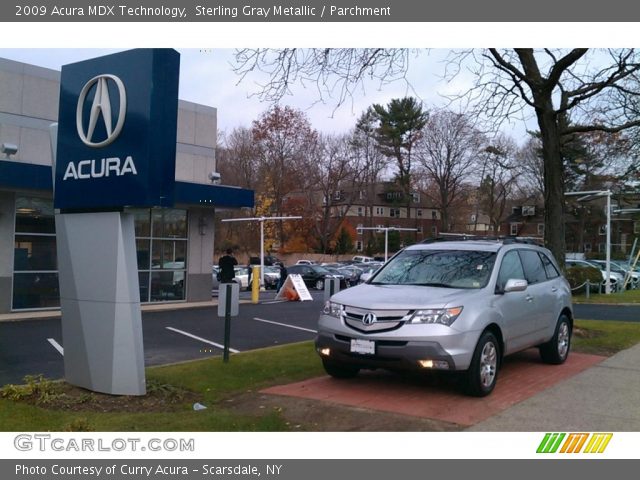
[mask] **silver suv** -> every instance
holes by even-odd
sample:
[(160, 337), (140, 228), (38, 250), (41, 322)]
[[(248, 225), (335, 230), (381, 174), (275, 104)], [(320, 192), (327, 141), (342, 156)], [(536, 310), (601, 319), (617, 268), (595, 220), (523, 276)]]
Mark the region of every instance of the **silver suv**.
[(354, 377), (363, 368), (463, 371), (466, 392), (475, 396), (487, 396), (495, 386), (501, 361), (504, 356), (534, 346), (538, 347), (543, 361), (554, 364), (562, 364), (569, 355), (573, 322), (570, 288), (551, 253), (544, 248), (510, 239), (497, 241), (449, 241), (418, 244), (404, 249), (387, 262), (367, 283), (338, 293), (327, 302), (320, 317), (316, 347), (327, 373), (338, 378)]

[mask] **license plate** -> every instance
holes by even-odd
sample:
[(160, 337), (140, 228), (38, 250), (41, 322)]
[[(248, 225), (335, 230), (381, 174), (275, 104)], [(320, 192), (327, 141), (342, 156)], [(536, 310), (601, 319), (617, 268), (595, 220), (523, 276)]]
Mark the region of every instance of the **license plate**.
[(356, 339), (351, 339), (350, 351), (353, 353), (364, 354), (368, 354), (375, 355), (375, 341)]

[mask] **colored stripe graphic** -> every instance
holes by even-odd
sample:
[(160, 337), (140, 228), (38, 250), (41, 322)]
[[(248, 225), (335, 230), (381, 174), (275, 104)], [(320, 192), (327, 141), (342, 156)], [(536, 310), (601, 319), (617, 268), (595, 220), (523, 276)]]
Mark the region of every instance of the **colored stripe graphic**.
[(570, 434), (560, 450), (560, 453), (579, 453), (590, 434), (586, 433), (573, 433)]
[(603, 453), (607, 447), (613, 435), (613, 433), (546, 433), (536, 451), (536, 453), (569, 453)]
[(555, 453), (566, 435), (565, 433), (547, 433), (543, 439), (537, 450), (537, 453)]
[(603, 453), (611, 439), (613, 434), (611, 433), (594, 433), (583, 453)]

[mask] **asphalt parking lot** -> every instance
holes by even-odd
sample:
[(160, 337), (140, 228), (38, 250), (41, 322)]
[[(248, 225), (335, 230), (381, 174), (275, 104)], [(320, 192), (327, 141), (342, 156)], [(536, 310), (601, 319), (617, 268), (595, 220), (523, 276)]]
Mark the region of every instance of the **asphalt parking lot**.
[[(224, 339), (224, 319), (217, 316), (217, 307), (207, 307), (147, 312), (142, 313), (145, 365), (152, 366), (222, 355)], [(232, 319), (231, 339), (230, 346), (232, 353), (313, 339), (319, 312), (323, 304), (324, 292), (312, 291), (313, 301), (301, 302), (274, 302), (274, 291), (261, 293), (261, 304), (241, 303), (239, 316)], [(21, 383), (25, 375), (42, 374), (49, 378), (60, 378), (64, 377), (63, 354), (63, 343), (59, 318), (42, 319), (0, 323), (0, 385), (8, 383)], [(606, 305), (574, 305), (575, 318), (592, 319), (606, 319), (639, 322), (640, 318), (640, 307), (614, 307)], [(241, 300), (249, 301), (250, 292), (241, 292)]]
[[(224, 318), (217, 317), (217, 306), (148, 312), (142, 313), (145, 365), (152, 366), (222, 355), (224, 344)], [(276, 345), (314, 339), (318, 315), (323, 305), (323, 292), (311, 291), (314, 301), (298, 302), (274, 302), (275, 292), (262, 292), (260, 304), (241, 303), (238, 316), (232, 318), (230, 352), (239, 352)], [(8, 383), (21, 383), (25, 375), (42, 374), (49, 378), (62, 378), (64, 374), (63, 356), (64, 344), (62, 339), (60, 317), (14, 322), (0, 322), (0, 385)], [(240, 300), (249, 300), (249, 294), (242, 291)]]

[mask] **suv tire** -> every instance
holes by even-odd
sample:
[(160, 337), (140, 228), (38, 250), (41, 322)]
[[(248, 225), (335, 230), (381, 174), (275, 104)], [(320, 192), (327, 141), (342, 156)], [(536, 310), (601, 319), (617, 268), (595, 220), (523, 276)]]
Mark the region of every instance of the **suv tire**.
[(326, 373), (335, 378), (341, 379), (345, 379), (352, 378), (358, 375), (360, 368), (350, 365), (341, 364), (328, 360), (323, 359), (322, 362)]
[(494, 334), (489, 331), (485, 331), (481, 336), (476, 346), (469, 369), (465, 372), (466, 393), (472, 396), (479, 397), (484, 397), (492, 392), (496, 384), (500, 359), (500, 349), (499, 344)]
[(572, 328), (568, 317), (564, 313), (559, 317), (553, 337), (547, 342), (539, 346), (539, 349), (542, 360), (546, 363), (553, 364), (561, 364), (565, 362), (569, 354), (571, 343)]

